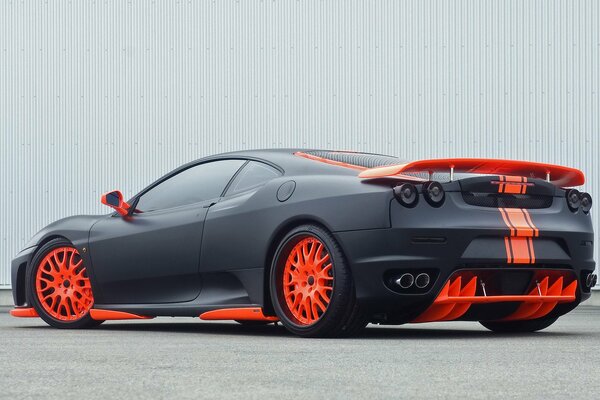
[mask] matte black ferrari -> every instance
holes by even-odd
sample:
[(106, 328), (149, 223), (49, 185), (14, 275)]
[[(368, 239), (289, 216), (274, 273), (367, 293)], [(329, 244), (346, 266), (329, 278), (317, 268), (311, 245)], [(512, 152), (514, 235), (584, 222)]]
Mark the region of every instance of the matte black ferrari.
[(282, 323), (289, 331), (302, 336), (351, 336), (370, 323), (389, 324), (461, 320), (478, 321), (493, 331), (530, 332), (545, 328), (590, 296), (590, 288), (596, 284), (590, 195), (572, 188), (585, 184), (583, 172), (572, 168), (531, 162), (483, 159), (441, 159), (406, 162), (395, 157), (352, 152), (282, 149), (234, 152), (209, 157), (184, 165), (159, 179), (126, 202), (118, 190), (105, 194), (101, 201), (115, 211), (104, 216), (76, 216), (57, 221), (36, 234), (12, 262), (13, 317), (38, 317), (57, 328), (79, 328), (95, 326), (106, 320), (145, 319), (161, 316), (199, 317), (204, 320), (234, 320), (244, 323)]

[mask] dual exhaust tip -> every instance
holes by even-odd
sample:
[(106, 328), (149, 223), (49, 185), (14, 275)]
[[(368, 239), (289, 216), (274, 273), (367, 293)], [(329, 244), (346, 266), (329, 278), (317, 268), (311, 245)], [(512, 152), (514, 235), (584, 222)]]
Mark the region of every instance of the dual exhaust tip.
[(597, 275), (593, 273), (589, 273), (586, 278), (585, 283), (587, 287), (591, 289), (592, 287), (596, 286), (597, 282)]
[(430, 274), (424, 273), (419, 273), (416, 277), (410, 273), (403, 273), (399, 278), (395, 280), (396, 284), (403, 289), (409, 289), (414, 285), (417, 289), (422, 289), (426, 288), (429, 284), (431, 280)]

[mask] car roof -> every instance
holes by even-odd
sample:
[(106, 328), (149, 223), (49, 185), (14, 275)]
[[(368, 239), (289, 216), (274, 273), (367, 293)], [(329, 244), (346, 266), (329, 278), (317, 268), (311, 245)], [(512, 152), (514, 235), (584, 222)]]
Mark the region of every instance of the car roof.
[(299, 148), (284, 148), (282, 149), (263, 149), (239, 151), (224, 153), (208, 157), (202, 160), (230, 158), (239, 158), (262, 160), (273, 164), (283, 169), (287, 175), (294, 174), (311, 174), (316, 173), (348, 175), (357, 175), (360, 170), (382, 166), (400, 164), (406, 162), (398, 158), (379, 154), (333, 150), (323, 150)]

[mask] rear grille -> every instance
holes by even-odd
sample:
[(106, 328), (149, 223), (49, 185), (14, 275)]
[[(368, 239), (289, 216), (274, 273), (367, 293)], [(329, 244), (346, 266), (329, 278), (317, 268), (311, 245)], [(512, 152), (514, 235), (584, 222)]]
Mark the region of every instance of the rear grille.
[(503, 194), (486, 193), (463, 192), (462, 195), (466, 204), (483, 207), (506, 208), (540, 209), (551, 207), (553, 200), (553, 196), (535, 195)]

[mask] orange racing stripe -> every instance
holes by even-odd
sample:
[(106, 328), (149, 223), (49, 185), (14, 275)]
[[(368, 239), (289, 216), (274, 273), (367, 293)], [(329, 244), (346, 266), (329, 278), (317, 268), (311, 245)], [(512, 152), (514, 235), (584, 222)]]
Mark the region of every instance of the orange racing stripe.
[(510, 236), (505, 237), (505, 244), (507, 256), (507, 263), (524, 264), (534, 264), (536, 259), (533, 243), (533, 237), (539, 237), (539, 230), (534, 224), (530, 214), (527, 209), (521, 209), (499, 208), (503, 221), (510, 231)]
[(499, 181), (492, 181), (491, 184), (498, 184), (498, 193), (505, 194), (526, 194), (527, 188), (529, 186), (534, 186), (534, 183), (529, 183), (527, 177), (509, 176), (499, 176)]

